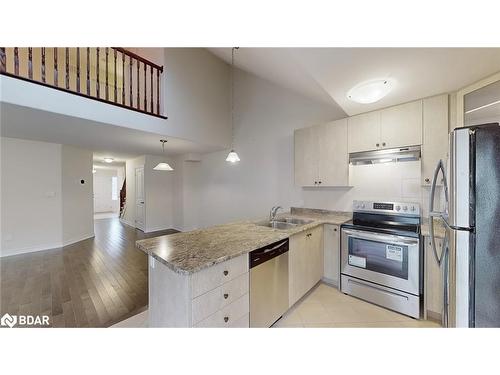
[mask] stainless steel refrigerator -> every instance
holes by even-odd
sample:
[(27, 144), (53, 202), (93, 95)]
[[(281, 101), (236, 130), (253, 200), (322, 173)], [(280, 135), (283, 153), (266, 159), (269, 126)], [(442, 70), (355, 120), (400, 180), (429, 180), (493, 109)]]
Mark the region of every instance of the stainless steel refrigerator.
[[(444, 306), (443, 310), (444, 324), (448, 326), (448, 316), (456, 327), (500, 327), (500, 127), (498, 123), (492, 123), (456, 129), (450, 135), (450, 147), (448, 169), (446, 174), (444, 164), (441, 160), (435, 171), (431, 189), (430, 206), (430, 216), (442, 218), (447, 229), (442, 253), (438, 254), (435, 246), (433, 220), (431, 220), (431, 240), (436, 260), (441, 263), (444, 274)], [(441, 172), (442, 177), (445, 201), (445, 209), (441, 212), (434, 211), (434, 200), (436, 192), (436, 185)]]

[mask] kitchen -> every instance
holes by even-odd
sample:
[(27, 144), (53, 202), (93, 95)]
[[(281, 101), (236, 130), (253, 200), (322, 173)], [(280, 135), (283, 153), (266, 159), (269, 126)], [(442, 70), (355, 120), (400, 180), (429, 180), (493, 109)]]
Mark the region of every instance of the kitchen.
[[(334, 211), (325, 209), (290, 206), (290, 212), (277, 214), (279, 206), (272, 209), (268, 219), (238, 222), (140, 241), (136, 246), (149, 255), (150, 288), (149, 325), (168, 327), (262, 327), (277, 326), (323, 284), (370, 304), (375, 304), (422, 322), (435, 322), (437, 326), (451, 327), (498, 326), (495, 314), (485, 317), (482, 302), (463, 297), (473, 295), (454, 267), (466, 267), (460, 259), (455, 260), (454, 245), (450, 245), (450, 230), (456, 226), (448, 215), (451, 201), (456, 206), (462, 202), (455, 197), (466, 183), (462, 182), (457, 191), (456, 177), (470, 171), (438, 174), (441, 159), (443, 167), (449, 160), (449, 134), (460, 120), (465, 126), (489, 123), (498, 116), (496, 104), (500, 98), (497, 74), (452, 94), (441, 94), (309, 127), (296, 129), (293, 136), (293, 173), (295, 185), (306, 191), (351, 191), (363, 184), (372, 197), (384, 195), (377, 190), (394, 190), (394, 181), (400, 182), (394, 199), (343, 200), (342, 204), (351, 210)], [(498, 135), (498, 123), (470, 131), (470, 137), (488, 130), (493, 140)], [(470, 275), (471, 279), (484, 283), (487, 277), (495, 277), (494, 271), (484, 277)], [(490, 170), (496, 166), (490, 157), (482, 167)], [(387, 81), (381, 81), (375, 91), (383, 92)], [(468, 154), (470, 150), (462, 145), (459, 155)], [(450, 161), (454, 166), (460, 158), (454, 155)], [(478, 310), (473, 314), (465, 313), (469, 308)], [(451, 142), (452, 154), (458, 146)], [(363, 322), (351, 321), (353, 327)]]

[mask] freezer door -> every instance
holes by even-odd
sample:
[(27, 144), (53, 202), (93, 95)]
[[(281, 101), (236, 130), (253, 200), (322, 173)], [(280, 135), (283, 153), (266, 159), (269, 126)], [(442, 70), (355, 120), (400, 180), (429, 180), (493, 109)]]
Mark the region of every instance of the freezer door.
[(468, 128), (462, 128), (452, 132), (450, 136), (450, 157), (449, 180), (449, 217), (447, 221), (452, 228), (470, 228), (470, 178), (471, 174), (470, 165), (470, 134), (471, 130)]
[(472, 297), (475, 303), (472, 304), (473, 314), (473, 326), (478, 327), (500, 327), (500, 126), (495, 124), (481, 126), (476, 128), (473, 140), (475, 144), (475, 175), (474, 192), (475, 203), (473, 213), (475, 231), (472, 259), (473, 274)]

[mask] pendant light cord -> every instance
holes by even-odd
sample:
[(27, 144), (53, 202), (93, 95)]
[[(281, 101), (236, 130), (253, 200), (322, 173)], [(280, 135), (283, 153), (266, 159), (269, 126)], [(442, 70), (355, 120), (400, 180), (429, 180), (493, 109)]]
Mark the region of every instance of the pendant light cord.
[(232, 48), (231, 67), (231, 137), (232, 135), (231, 144), (231, 150), (235, 149), (234, 148), (234, 56), (235, 50), (239, 49), (239, 47), (234, 47)]

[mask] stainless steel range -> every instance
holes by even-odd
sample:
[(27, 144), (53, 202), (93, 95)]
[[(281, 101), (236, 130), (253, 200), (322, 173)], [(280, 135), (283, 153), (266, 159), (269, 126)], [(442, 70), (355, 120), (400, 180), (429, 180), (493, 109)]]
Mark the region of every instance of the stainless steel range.
[(345, 293), (419, 319), (421, 314), (422, 276), (422, 251), (420, 241), (420, 208), (418, 203), (353, 201), (353, 220), (341, 226), (341, 291)]

